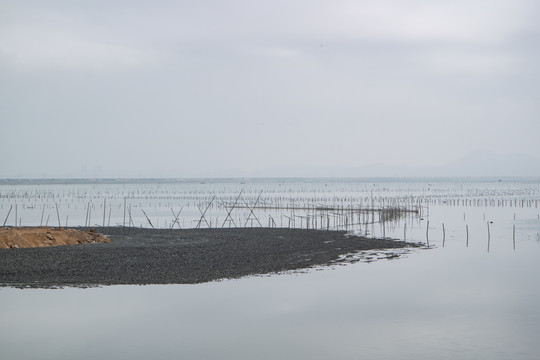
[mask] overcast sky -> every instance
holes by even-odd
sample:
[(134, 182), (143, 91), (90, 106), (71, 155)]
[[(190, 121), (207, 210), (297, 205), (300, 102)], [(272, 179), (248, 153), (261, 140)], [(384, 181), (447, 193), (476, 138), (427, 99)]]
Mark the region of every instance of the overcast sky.
[(0, 177), (192, 177), (207, 176), (302, 175), (296, 168), (355, 168), (370, 164), (388, 164), (420, 166), (445, 164), (479, 150), (540, 157), (540, 2), (533, 0), (439, 0), (263, 1), (252, 0), (203, 1), (44, 1), (0, 0)]

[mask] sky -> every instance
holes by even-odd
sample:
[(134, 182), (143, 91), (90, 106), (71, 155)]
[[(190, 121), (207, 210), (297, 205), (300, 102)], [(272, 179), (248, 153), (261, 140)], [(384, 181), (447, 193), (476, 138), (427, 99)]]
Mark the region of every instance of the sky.
[(533, 0), (403, 0), (171, 1), (40, 1), (0, 0), (0, 178), (81, 177), (209, 177), (339, 175), (344, 173), (362, 176), (378, 175), (364, 170), (379, 164), (407, 167), (442, 166), (479, 152), (530, 159), (540, 157), (540, 21), (540, 2)]

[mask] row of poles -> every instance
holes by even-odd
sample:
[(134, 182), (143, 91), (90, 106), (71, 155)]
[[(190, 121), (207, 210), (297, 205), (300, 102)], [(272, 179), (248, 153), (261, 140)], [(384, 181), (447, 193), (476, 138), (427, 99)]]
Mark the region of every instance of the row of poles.
[[(494, 222), (490, 221), (486, 221), (487, 229), (487, 252), (491, 251), (490, 250), (491, 240), (491, 229), (490, 225)], [(517, 225), (513, 224), (512, 233), (512, 241), (514, 251), (516, 248), (516, 226)], [(446, 224), (442, 223), (442, 246), (444, 249), (446, 240), (446, 234), (445, 225)], [(430, 245), (429, 238), (429, 225), (430, 223), (428, 219), (426, 227), (426, 244), (429, 248)], [(470, 246), (469, 245), (469, 225), (467, 224), (465, 225), (466, 239), (466, 247)], [(406, 242), (406, 234), (404, 234), (405, 240)], [(405, 232), (406, 230), (406, 224), (405, 226)]]
[[(297, 219), (300, 219), (300, 228), (303, 228), (304, 221), (306, 229), (324, 229), (328, 230), (341, 229), (348, 230), (364, 226), (368, 235), (367, 226), (380, 222), (382, 230), (382, 237), (386, 238), (386, 223), (399, 219), (411, 212), (418, 214), (418, 212), (396, 208), (378, 209), (359, 209), (339, 207), (321, 207), (308, 208), (298, 207), (297, 210), (308, 210), (308, 214), (303, 216), (292, 213), (291, 216), (283, 215), (288, 221), (287, 227), (295, 229)], [(249, 210), (249, 214), (242, 227), (247, 227), (249, 222), (252, 228), (255, 222), (260, 227), (264, 227), (254, 211), (258, 206), (262, 194), (262, 190), (253, 204), (249, 205), (242, 197), (243, 189), (232, 204), (217, 199), (226, 210), (226, 216), (221, 225), (222, 228), (228, 226), (240, 227), (240, 223), (236, 223), (232, 214), (233, 210), (243, 208)], [(206, 215), (208, 210), (216, 199), (214, 195), (211, 200), (204, 206), (198, 205), (200, 217), (196, 224), (195, 228), (212, 227), (211, 221), (209, 222)], [(131, 206), (128, 206), (124, 197), (124, 216), (123, 225), (133, 227), (135, 226), (132, 215)], [(171, 230), (176, 226), (181, 227), (179, 220), (183, 207), (177, 213), (171, 208), (173, 219), (170, 226)], [(17, 216), (18, 208), (16, 203), (15, 207), (11, 205), (2, 226), (5, 226), (13, 210), (15, 218), (15, 226), (17, 226)], [(88, 202), (85, 220), (85, 227), (91, 225), (92, 208)], [(487, 221), (487, 251), (490, 252), (491, 236), (491, 221)], [(106, 199), (104, 199), (103, 210), (103, 219), (102, 226), (105, 226), (107, 216)], [(444, 249), (446, 240), (446, 226), (442, 222), (442, 245)], [(516, 246), (516, 225), (513, 223), (512, 240), (514, 251)], [(430, 246), (429, 232), (430, 224), (428, 219), (426, 226), (426, 245)], [(275, 219), (269, 214), (268, 227), (278, 227)], [(58, 226), (62, 227), (58, 203), (55, 204)], [(465, 227), (466, 239), (466, 246), (469, 247), (469, 228), (468, 223)], [(145, 211), (141, 210), (151, 228), (155, 227)], [(403, 241), (407, 241), (407, 225), (405, 222), (403, 234)], [(110, 226), (111, 209), (109, 207), (108, 222), (106, 226)], [(45, 207), (43, 207), (40, 224), (43, 224)], [(366, 221), (365, 214), (372, 217), (370, 221)], [(378, 221), (374, 220), (376, 211), (379, 215)], [(48, 226), (50, 214), (46, 220), (45, 226)], [(358, 222), (353, 221), (356, 214), (358, 218)], [(292, 210), (296, 209), (292, 206), (286, 208)], [(362, 211), (364, 215), (364, 221), (361, 220)], [(279, 226), (283, 227), (283, 217)], [(68, 222), (68, 215), (66, 215), (66, 227)], [(330, 218), (334, 223), (332, 227)]]
[[(348, 230), (358, 226), (391, 221), (409, 213), (419, 214), (419, 210), (415, 209), (391, 208), (383, 208), (379, 209), (371, 208), (366, 209), (335, 205), (327, 206), (320, 205), (316, 206), (297, 205), (293, 204), (278, 208), (291, 211), (290, 216), (282, 214), (280, 226), (283, 227), (283, 216), (288, 220), (288, 227), (296, 227), (297, 222), (300, 222), (300, 227), (310, 229), (343, 229)], [(201, 203), (197, 205), (200, 215), (195, 227), (213, 227), (207, 216), (207, 212), (215, 202), (227, 211), (221, 227), (244, 227), (256, 225), (263, 227), (260, 218), (255, 214), (255, 209), (265, 209), (265, 211), (278, 210), (274, 207), (270, 207), (261, 204), (262, 190), (258, 195), (254, 202), (250, 204), (244, 199), (242, 189), (233, 202), (227, 202), (214, 196), (205, 204)], [(131, 205), (126, 203), (128, 198), (124, 198), (123, 207), (123, 217), (122, 226), (135, 227)], [(18, 216), (18, 205), (11, 205), (3, 223), (4, 227), (13, 211), (15, 219), (14, 226), (21, 226), (22, 221)], [(110, 226), (112, 207), (109, 207), (107, 216), (107, 198), (103, 202), (102, 226)], [(90, 201), (86, 206), (84, 227), (92, 226), (93, 205)], [(169, 228), (182, 227), (179, 220), (183, 207), (176, 211), (170, 208), (173, 217)], [(248, 215), (243, 221), (232, 216), (235, 209), (247, 209)], [(39, 226), (49, 226), (50, 214), (45, 218), (45, 206), (43, 206)], [(58, 203), (54, 202), (58, 227), (62, 226)], [(141, 211), (150, 227), (156, 228), (145, 210), (141, 208)], [(275, 219), (269, 214), (268, 227), (278, 227)], [(298, 215), (294, 211), (307, 211), (306, 215)], [(69, 213), (65, 220), (65, 226), (68, 227)], [(378, 213), (378, 219), (374, 216)], [(216, 221), (215, 227), (219, 226)]]

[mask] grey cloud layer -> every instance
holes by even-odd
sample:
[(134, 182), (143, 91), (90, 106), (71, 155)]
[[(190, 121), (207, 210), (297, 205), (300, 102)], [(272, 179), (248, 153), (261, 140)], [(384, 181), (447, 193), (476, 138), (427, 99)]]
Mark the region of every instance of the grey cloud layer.
[[(0, 130), (13, 135), (0, 145), (2, 153), (10, 152), (0, 176), (55, 174), (82, 174), (82, 169), (101, 169), (102, 176), (182, 176), (250, 174), (262, 169), (299, 164), (355, 166), (377, 162), (417, 165), (445, 163), (477, 149), (540, 155), (535, 136), (539, 129), (539, 30), (536, 19), (540, 6), (534, 1), (499, 1), (298, 1), (276, 2), (259, 1), (143, 2), (30, 2), (4, 1), (0, 3), (0, 89)], [(105, 146), (92, 149), (78, 146), (92, 141)], [(43, 133), (48, 135), (48, 147), (41, 146)]]

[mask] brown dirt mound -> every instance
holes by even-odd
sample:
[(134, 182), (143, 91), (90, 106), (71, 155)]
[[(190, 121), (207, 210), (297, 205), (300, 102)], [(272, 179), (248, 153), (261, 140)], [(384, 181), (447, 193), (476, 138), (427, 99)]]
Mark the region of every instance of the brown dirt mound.
[(86, 244), (111, 242), (108, 238), (101, 234), (96, 233), (94, 230), (82, 231), (73, 229), (38, 227), (16, 228), (0, 227), (0, 248), (16, 248), (43, 247), (63, 245)]

